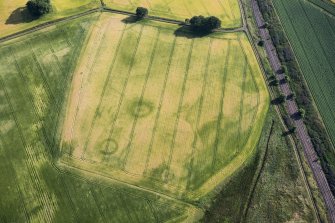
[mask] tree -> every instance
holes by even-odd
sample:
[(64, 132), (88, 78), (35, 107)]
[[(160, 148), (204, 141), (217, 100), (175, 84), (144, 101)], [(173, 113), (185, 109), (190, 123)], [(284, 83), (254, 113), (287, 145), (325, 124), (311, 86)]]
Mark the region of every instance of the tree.
[(258, 46), (263, 47), (264, 45), (264, 41), (263, 40), (259, 40), (257, 44)]
[(286, 98), (287, 97), (283, 94), (280, 94), (279, 98), (278, 96), (278, 102), (281, 103), (285, 102)]
[(201, 32), (210, 32), (221, 27), (221, 20), (214, 16), (206, 17), (205, 17), (201, 15), (200, 16), (196, 16), (192, 17), (189, 21), (191, 27), (194, 31)]
[(28, 10), (32, 15), (37, 16), (41, 16), (45, 14), (50, 12), (51, 10), (51, 5), (50, 0), (29, 0), (26, 5)]
[(143, 7), (138, 7), (136, 10), (136, 16), (138, 19), (142, 19), (148, 15), (148, 9)]
[(205, 26), (208, 31), (211, 31), (217, 29), (221, 27), (221, 20), (214, 16), (210, 16), (210, 17), (205, 18)]

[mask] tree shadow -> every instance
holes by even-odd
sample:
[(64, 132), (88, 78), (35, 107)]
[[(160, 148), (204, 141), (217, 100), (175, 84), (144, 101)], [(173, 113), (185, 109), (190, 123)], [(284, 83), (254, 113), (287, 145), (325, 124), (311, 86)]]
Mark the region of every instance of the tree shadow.
[(133, 16), (129, 16), (121, 20), (123, 23), (128, 24), (132, 24), (137, 22), (140, 21), (137, 17), (138, 16), (131, 15)]
[(16, 9), (10, 14), (10, 15), (7, 19), (5, 23), (6, 24), (13, 24), (28, 23), (33, 21), (37, 19), (38, 19), (38, 17), (31, 15), (26, 7), (20, 7)]
[(302, 118), (301, 114), (299, 113), (301, 112), (297, 112), (291, 115), (291, 117), (292, 119), (297, 121), (298, 120)]
[(187, 26), (183, 25), (176, 30), (175, 29), (174, 35), (178, 37), (184, 37), (190, 39), (197, 38), (201, 38), (209, 35), (213, 32), (198, 31), (195, 31), (190, 28), (190, 26)]

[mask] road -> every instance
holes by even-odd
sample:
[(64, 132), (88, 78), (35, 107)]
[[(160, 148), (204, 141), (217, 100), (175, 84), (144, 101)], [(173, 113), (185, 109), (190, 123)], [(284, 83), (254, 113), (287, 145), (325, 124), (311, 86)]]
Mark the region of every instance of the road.
[[(335, 223), (335, 200), (321, 166), (318, 161), (318, 157), (316, 153), (310, 137), (308, 134), (306, 127), (302, 119), (297, 117), (298, 107), (295, 100), (286, 100), (286, 106), (287, 113), (291, 116), (294, 123), (296, 127), (296, 134), (301, 143), (302, 146), (309, 165), (311, 169), (325, 203), (327, 209), (329, 220), (334, 223)], [(285, 74), (280, 72), (281, 68), (281, 64), (277, 53), (268, 31), (268, 30), (265, 26), (265, 22), (261, 13), (258, 5), (256, 0), (251, 0), (254, 15), (256, 23), (258, 27), (260, 36), (264, 42), (264, 46), (270, 63), (272, 68), (276, 74), (276, 77), (280, 84), (280, 89), (282, 93), (286, 96), (292, 94), (289, 84), (285, 80)]]

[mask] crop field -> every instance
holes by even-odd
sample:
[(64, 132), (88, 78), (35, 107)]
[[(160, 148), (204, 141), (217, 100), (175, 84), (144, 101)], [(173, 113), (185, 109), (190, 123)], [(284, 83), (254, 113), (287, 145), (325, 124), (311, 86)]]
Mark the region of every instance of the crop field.
[(248, 40), (244, 33), (224, 34), (201, 38), (194, 38), (174, 35), (174, 27), (152, 22), (129, 24), (123, 22), (125, 17), (103, 13), (91, 31), (74, 72), (62, 126), (60, 167), (67, 166), (74, 169), (153, 190), (173, 196), (195, 199), (205, 195), (240, 168), (252, 155), (260, 136), (269, 101), (267, 92), (259, 67)]
[(206, 16), (213, 15), (219, 17), (222, 21), (222, 26), (226, 28), (234, 28), (238, 27), (242, 25), (240, 10), (238, 0), (216, 0), (212, 1), (200, 0), (148, 0), (104, 0), (105, 4), (110, 7), (114, 9), (119, 9), (134, 12), (138, 6), (142, 6), (148, 8), (150, 15), (152, 15), (176, 19), (183, 20), (191, 17), (195, 15), (202, 15)]
[(274, 1), (274, 3), (284, 28), (292, 45), (294, 51), (296, 55), (302, 71), (315, 100), (324, 122), (333, 142), (335, 143), (335, 104), (334, 100), (335, 94), (335, 63), (334, 65), (335, 51), (334, 39), (335, 33), (335, 14), (332, 14), (334, 10), (332, 5), (328, 5), (329, 11), (325, 2), (319, 6), (306, 1), (295, 1), (284, 0), (280, 1)]
[(97, 14), (76, 20), (69, 23), (58, 25), (12, 41), (0, 44), (0, 170), (0, 222), (147, 222), (186, 222), (196, 215), (196, 209), (186, 204), (151, 193), (117, 183), (105, 183), (101, 181), (93, 180), (88, 176), (75, 175), (71, 172), (62, 170), (54, 165), (58, 152), (57, 138), (58, 132), (58, 122), (63, 102), (66, 97), (66, 90), (71, 80), (81, 50), (85, 43), (86, 37), (97, 19)]
[(64, 0), (52, 0), (53, 12), (39, 19), (33, 18), (26, 9), (25, 7), (27, 0), (0, 0), (0, 37), (1, 37), (32, 27), (41, 23), (60, 18), (66, 16), (72, 15), (72, 14), (90, 9), (90, 8), (99, 7), (100, 1), (98, 0), (70, 0), (72, 1)]

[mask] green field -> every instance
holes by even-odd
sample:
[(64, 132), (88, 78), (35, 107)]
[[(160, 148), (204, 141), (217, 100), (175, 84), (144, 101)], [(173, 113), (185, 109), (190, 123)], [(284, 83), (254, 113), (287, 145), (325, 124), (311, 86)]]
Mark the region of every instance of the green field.
[(67, 86), (71, 83), (72, 73), (76, 66), (78, 57), (87, 35), (98, 18), (94, 15), (69, 23), (53, 27), (0, 45), (0, 183), (0, 222), (125, 222), (173, 222), (190, 221), (196, 214), (195, 209), (186, 204), (148, 192), (113, 182), (106, 183), (102, 180), (94, 180), (88, 176), (83, 177), (66, 171), (61, 170), (54, 165), (58, 153), (57, 136), (57, 125), (66, 95)]
[(96, 8), (100, 6), (100, 0), (73, 0), (69, 1), (65, 0), (51, 0), (52, 5), (53, 9), (52, 13), (46, 15), (41, 18), (37, 19), (32, 18), (28, 12), (25, 7), (27, 0), (0, 0), (0, 38), (16, 32), (29, 28), (48, 21), (58, 19), (63, 17), (72, 15), (92, 8)]
[(238, 27), (242, 25), (240, 10), (238, 0), (216, 0), (212, 1), (200, 0), (136, 0), (104, 0), (104, 3), (108, 6), (114, 9), (119, 9), (134, 12), (138, 6), (145, 7), (149, 9), (149, 14), (152, 15), (176, 19), (184, 21), (184, 19), (190, 18), (195, 15), (202, 15), (206, 16), (213, 15), (219, 17), (222, 21), (222, 26), (226, 28), (234, 28)]
[(262, 128), (269, 101), (267, 92), (259, 67), (247, 38), (243, 33), (226, 34), (209, 37), (192, 39), (174, 35), (174, 27), (157, 23), (135, 24), (128, 25), (123, 22), (124, 16), (112, 16), (108, 13), (101, 15), (99, 20), (92, 30), (74, 73), (62, 130), (60, 165), (78, 169), (123, 182), (168, 194), (172, 196), (196, 199), (207, 194), (221, 182), (234, 174), (254, 153)]
[[(323, 120), (330, 135), (332, 141), (335, 142), (335, 101), (334, 103), (335, 92), (334, 88), (335, 82), (335, 63), (334, 65), (335, 51), (334, 39), (335, 33), (335, 20), (333, 12), (334, 10), (333, 6), (320, 2), (318, 6), (307, 1), (274, 0), (273, 2), (278, 13), (284, 28), (300, 65), (300, 67), (311, 91)], [(314, 0), (312, 1), (318, 3), (318, 1)]]

